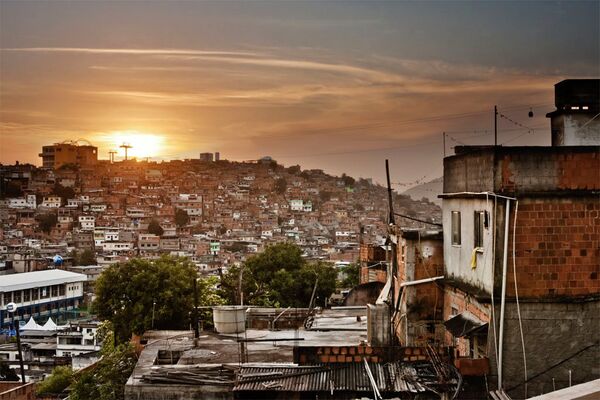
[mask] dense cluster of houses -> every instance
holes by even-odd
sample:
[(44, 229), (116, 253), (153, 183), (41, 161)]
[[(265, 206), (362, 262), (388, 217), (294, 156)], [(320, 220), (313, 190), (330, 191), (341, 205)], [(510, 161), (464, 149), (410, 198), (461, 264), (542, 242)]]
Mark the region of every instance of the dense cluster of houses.
[[(2, 166), (0, 171), (5, 197), (0, 203), (0, 268), (24, 272), (46, 268), (49, 258), (60, 254), (66, 266), (71, 263), (72, 251), (80, 253), (86, 250), (93, 252), (99, 266), (107, 265), (136, 256), (153, 257), (166, 253), (190, 257), (202, 271), (211, 272), (242, 261), (249, 254), (258, 252), (271, 242), (292, 241), (302, 248), (306, 257), (334, 261), (356, 261), (359, 241), (380, 242), (386, 233), (386, 225), (384, 221), (385, 193), (382, 188), (367, 181), (332, 177), (318, 170), (300, 172), (299, 168), (285, 168), (268, 159), (257, 162), (238, 163), (225, 161), (186, 160), (157, 163), (131, 160), (112, 163), (98, 160), (92, 164), (62, 164), (60, 168), (39, 168), (29, 165)], [(429, 202), (413, 202), (403, 197), (407, 211), (430, 216), (437, 208)], [(154, 221), (160, 226), (159, 231), (148, 232), (149, 224)], [(185, 212), (184, 220), (176, 220), (177, 209)], [(51, 221), (45, 232), (43, 225), (47, 219)]]

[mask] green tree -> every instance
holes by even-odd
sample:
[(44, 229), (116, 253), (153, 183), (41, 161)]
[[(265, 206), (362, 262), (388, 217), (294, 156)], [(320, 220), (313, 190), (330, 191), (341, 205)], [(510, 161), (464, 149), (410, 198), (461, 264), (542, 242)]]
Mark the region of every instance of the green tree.
[(182, 227), (188, 224), (190, 219), (188, 214), (185, 210), (177, 208), (175, 212), (175, 222), (177, 226)]
[[(132, 333), (141, 334), (152, 326), (156, 329), (186, 329), (189, 325), (191, 312), (193, 307), (193, 281), (197, 274), (194, 266), (188, 259), (168, 256), (164, 256), (156, 260), (150, 260), (134, 258), (127, 262), (112, 265), (103, 272), (95, 283), (96, 297), (92, 307), (100, 319), (111, 321), (114, 327), (116, 340), (121, 343), (130, 339)], [(154, 325), (151, 323), (154, 315)]]
[(71, 199), (75, 197), (75, 192), (73, 188), (63, 186), (57, 183), (54, 187), (52, 193), (53, 195), (61, 197), (63, 203), (67, 203), (67, 199)]
[(341, 286), (344, 288), (351, 288), (359, 284), (360, 266), (358, 262), (355, 262), (343, 268), (342, 271), (344, 277), (341, 282)]
[(73, 372), (71, 368), (67, 366), (59, 366), (54, 368), (51, 375), (50, 375), (41, 382), (37, 384), (36, 392), (38, 396), (45, 395), (55, 394), (59, 394), (63, 392), (73, 381)]
[(87, 400), (91, 399), (100, 400), (120, 400), (124, 399), (124, 390), (125, 384), (132, 373), (137, 360), (133, 346), (129, 343), (124, 343), (114, 346), (113, 333), (110, 324), (103, 330), (99, 330), (99, 335), (103, 341), (103, 345), (101, 351), (101, 358), (93, 369), (85, 371), (76, 377), (76, 382), (71, 386), (71, 390), (69, 398), (72, 400)]
[(300, 165), (295, 165), (287, 168), (288, 173), (295, 175), (299, 174), (301, 172), (301, 168)]
[(319, 195), (320, 199), (322, 202), (326, 202), (330, 200), (332, 195), (331, 192), (327, 191), (320, 191)]
[(286, 178), (278, 178), (275, 182), (274, 188), (275, 192), (279, 194), (283, 194), (286, 192), (287, 186), (287, 181), (284, 179)]
[(355, 179), (349, 176), (344, 173), (343, 175), (342, 173), (342, 179), (344, 183), (345, 186), (353, 186), (355, 183)]
[(160, 236), (165, 232), (157, 220), (153, 219), (149, 222), (148, 229), (148, 233)]
[[(226, 302), (220, 294), (218, 287), (220, 282), (218, 277), (214, 276), (210, 276), (205, 278), (199, 279), (197, 281), (198, 305), (199, 307), (224, 305)], [(208, 325), (212, 325), (212, 309), (202, 308), (199, 313), (199, 318), (204, 321)]]
[(94, 251), (87, 249), (80, 253), (74, 250), (71, 254), (73, 258), (73, 265), (77, 266), (81, 266), (96, 265), (97, 263)]
[(48, 234), (50, 233), (52, 229), (57, 223), (58, 219), (57, 220), (57, 215), (53, 213), (48, 213), (44, 214), (41, 214), (36, 217), (40, 230)]
[(323, 300), (335, 290), (336, 278), (336, 270), (331, 266), (324, 263), (318, 263), (308, 264), (302, 257), (302, 250), (293, 243), (280, 243), (267, 247), (263, 252), (251, 257), (240, 267), (232, 267), (222, 278), (221, 289), (224, 297), (234, 304), (239, 304), (240, 300), (239, 288), (240, 282), (240, 272), (242, 276), (242, 289), (245, 304), (264, 306), (281, 306), (308, 307), (314, 284), (318, 280), (316, 296)]

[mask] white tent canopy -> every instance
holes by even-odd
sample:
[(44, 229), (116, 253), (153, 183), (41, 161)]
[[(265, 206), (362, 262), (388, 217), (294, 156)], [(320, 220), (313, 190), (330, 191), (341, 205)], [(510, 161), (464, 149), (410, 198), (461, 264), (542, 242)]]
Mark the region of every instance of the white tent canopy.
[(57, 326), (55, 322), (51, 319), (51, 316), (43, 326), (43, 330), (50, 331), (56, 331), (58, 327)]
[(23, 326), (19, 329), (22, 330), (43, 330), (43, 327), (36, 322), (33, 317), (30, 317), (29, 321)]

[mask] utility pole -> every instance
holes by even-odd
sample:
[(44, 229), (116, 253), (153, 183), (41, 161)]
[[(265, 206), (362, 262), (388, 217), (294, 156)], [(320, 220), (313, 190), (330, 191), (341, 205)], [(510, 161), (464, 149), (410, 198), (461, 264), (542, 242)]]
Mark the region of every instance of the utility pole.
[(497, 107), (495, 104), (494, 109), (494, 146), (496, 146), (498, 145), (497, 140), (497, 118), (498, 114)]
[(125, 161), (127, 161), (128, 157), (128, 149), (133, 147), (131, 145), (124, 143), (118, 147), (123, 148), (124, 148), (125, 152)]
[(389, 212), (389, 216), (388, 221), (390, 225), (395, 224), (395, 219), (393, 210), (392, 195), (392, 191), (390, 179), (389, 164), (388, 160), (386, 158), (385, 163), (386, 168), (387, 186), (388, 192)]
[(20, 338), (20, 324), (15, 322), (15, 314), (17, 310), (17, 305), (12, 302), (6, 305), (6, 309), (10, 315), (11, 313), (12, 319), (13, 327), (15, 327), (17, 344), (19, 359), (20, 368), (22, 383), (25, 384), (24, 363), (23, 364), (22, 350)]
[(109, 152), (110, 160), (111, 164), (114, 163), (114, 156), (117, 152), (114, 150), (110, 150)]
[(446, 134), (447, 133), (443, 132), (443, 155), (445, 159), (446, 156)]
[(193, 283), (194, 304), (193, 315), (194, 333), (195, 340), (193, 345), (197, 346), (197, 342), (199, 338), (198, 317), (198, 301), (197, 280), (197, 276), (194, 276)]

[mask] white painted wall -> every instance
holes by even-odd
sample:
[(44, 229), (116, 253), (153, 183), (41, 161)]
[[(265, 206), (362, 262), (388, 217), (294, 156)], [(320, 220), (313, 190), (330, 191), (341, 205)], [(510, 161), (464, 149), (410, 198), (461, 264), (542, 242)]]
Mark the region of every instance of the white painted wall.
[[(444, 199), (442, 204), (443, 216), (444, 248), (444, 261), (448, 277), (457, 279), (483, 289), (490, 294), (493, 286), (493, 232), (494, 210), (494, 198), (490, 196), (489, 200), (483, 199), (464, 198)], [(474, 211), (489, 211), (489, 227), (484, 229), (483, 246), (483, 252), (477, 252), (477, 265), (476, 269), (471, 269), (471, 260), (474, 247)], [(452, 232), (451, 215), (452, 211), (461, 211), (461, 245), (452, 245)], [(498, 207), (499, 213), (502, 209)]]

